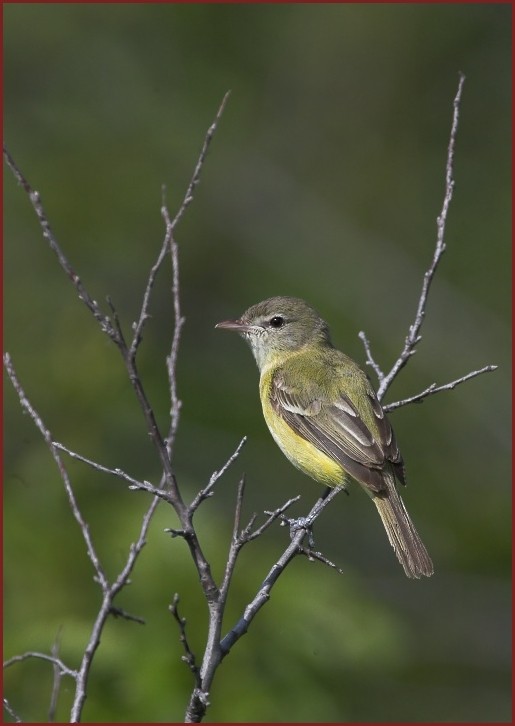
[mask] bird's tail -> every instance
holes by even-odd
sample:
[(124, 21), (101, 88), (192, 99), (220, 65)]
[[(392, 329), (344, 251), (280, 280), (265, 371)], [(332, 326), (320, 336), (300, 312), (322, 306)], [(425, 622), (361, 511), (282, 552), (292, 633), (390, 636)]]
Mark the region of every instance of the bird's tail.
[(386, 490), (372, 497), (377, 508), (393, 549), (407, 576), (411, 578), (419, 578), (423, 575), (428, 576), (433, 574), (433, 563), (412, 522), (401, 498), (396, 488), (393, 475), (385, 474)]

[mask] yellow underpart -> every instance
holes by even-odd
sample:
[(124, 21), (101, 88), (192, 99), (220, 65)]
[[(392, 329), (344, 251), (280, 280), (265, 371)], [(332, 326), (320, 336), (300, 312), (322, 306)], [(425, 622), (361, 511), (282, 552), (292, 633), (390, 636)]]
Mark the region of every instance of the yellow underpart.
[(342, 466), (322, 452), (313, 444), (295, 432), (285, 421), (282, 417), (275, 412), (270, 402), (269, 392), (273, 374), (273, 370), (269, 368), (268, 371), (264, 371), (260, 383), (260, 396), (265, 420), (272, 435), (278, 446), (293, 465), (318, 482), (330, 486), (344, 485), (346, 474)]

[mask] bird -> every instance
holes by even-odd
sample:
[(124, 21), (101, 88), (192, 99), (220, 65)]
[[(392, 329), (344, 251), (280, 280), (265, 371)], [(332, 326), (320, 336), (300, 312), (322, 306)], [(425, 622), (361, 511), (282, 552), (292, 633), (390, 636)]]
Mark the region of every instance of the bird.
[(238, 319), (219, 322), (215, 327), (237, 332), (250, 346), (260, 373), (259, 389), (264, 419), (276, 443), (293, 465), (320, 484), (347, 489), (352, 481), (357, 482), (372, 500), (379, 514), (391, 545), (406, 575), (411, 578), (433, 575), (434, 570), (432, 561), (408, 513), (397, 487), (406, 483), (405, 467), (393, 429), (380, 403), (368, 376), (354, 360), (333, 346), (328, 325), (311, 305), (297, 297), (275, 296), (249, 307)]

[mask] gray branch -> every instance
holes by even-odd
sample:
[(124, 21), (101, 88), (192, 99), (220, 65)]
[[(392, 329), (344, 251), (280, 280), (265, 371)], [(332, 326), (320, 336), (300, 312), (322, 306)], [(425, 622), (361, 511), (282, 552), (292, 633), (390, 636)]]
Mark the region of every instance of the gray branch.
[[(113, 604), (114, 597), (128, 584), (130, 575), (145, 543), (151, 519), (161, 498), (172, 505), (178, 515), (207, 599), (212, 600), (218, 590), (192, 524), (193, 511), (182, 499), (171, 463), (173, 445), (180, 407), (176, 389), (175, 364), (184, 320), (180, 312), (178, 249), (172, 233), (193, 199), (209, 146), (228, 98), (226, 94), (212, 124), (209, 128), (185, 196), (175, 217), (171, 221), (164, 202), (162, 210), (166, 228), (163, 243), (156, 262), (150, 270), (139, 318), (133, 327), (133, 337), (129, 346), (126, 342), (114, 303), (108, 298), (111, 317), (105, 315), (89, 294), (59, 245), (50, 226), (38, 192), (33, 189), (5, 147), (4, 158), (15, 178), (27, 194), (38, 219), (44, 237), (75, 288), (79, 298), (91, 312), (101, 329), (116, 345), (122, 355), (129, 378), (145, 418), (149, 435), (156, 448), (163, 470), (160, 488), (156, 488), (147, 482), (135, 480), (120, 469), (110, 469), (73, 452), (55, 441), (39, 414), (29, 401), (18, 379), (9, 354), (4, 355), (4, 364), (22, 407), (29, 415), (47, 443), (63, 481), (72, 512), (82, 532), (87, 552), (95, 570), (95, 579), (102, 589), (102, 601), (78, 671), (68, 668), (57, 657), (31, 652), (9, 659), (7, 665), (32, 657), (42, 658), (58, 666), (62, 672), (73, 677), (76, 685), (70, 719), (72, 723), (79, 722), (86, 697), (89, 674), (94, 655), (99, 645), (102, 631), (109, 614), (141, 622), (141, 618), (129, 615)], [(129, 482), (130, 488), (146, 490), (154, 496), (143, 518), (136, 542), (131, 544), (125, 565), (113, 583), (109, 582), (93, 544), (88, 527), (79, 509), (68, 474), (60, 455), (60, 450), (102, 472), (112, 474)], [(172, 263), (175, 327), (168, 364), (172, 405), (170, 430), (165, 441), (158, 427), (154, 412), (147, 398), (136, 364), (136, 355), (148, 313), (151, 295), (156, 277), (169, 249)]]
[[(363, 343), (366, 355), (366, 363), (372, 367), (377, 377), (379, 384), (377, 392), (378, 397), (381, 401), (395, 378), (409, 360), (416, 352), (416, 347), (422, 339), (421, 330), (426, 314), (429, 291), (442, 256), (446, 249), (445, 235), (448, 213), (453, 196), (454, 186), (454, 159), (462, 93), (465, 78), (464, 74), (460, 73), (457, 91), (453, 103), (453, 114), (445, 168), (445, 186), (444, 197), (441, 210), (437, 220), (437, 229), (436, 242), (432, 261), (424, 276), (414, 321), (409, 328), (402, 351), (389, 372), (385, 374), (373, 357), (369, 340), (364, 332), (360, 331), (359, 336)], [(496, 366), (488, 365), (479, 371), (475, 371), (462, 377), (458, 381), (438, 387), (434, 383), (415, 397), (387, 405), (384, 410), (392, 410), (405, 404), (422, 400), (427, 396), (439, 391), (452, 389), (456, 385), (478, 375), (495, 369)]]

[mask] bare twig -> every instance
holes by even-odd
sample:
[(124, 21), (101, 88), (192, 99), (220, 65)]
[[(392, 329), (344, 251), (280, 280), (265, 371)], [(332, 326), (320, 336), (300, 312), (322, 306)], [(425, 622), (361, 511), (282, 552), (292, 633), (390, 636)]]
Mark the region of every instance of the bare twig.
[[(49, 722), (53, 722), (55, 719), (59, 694), (62, 678), (62, 673), (60, 667), (54, 663), (53, 671), (54, 673), (49, 712)], [(56, 639), (52, 647), (51, 652), (53, 657), (57, 658), (59, 654), (60, 642), (60, 630), (57, 634)]]
[(33, 189), (15, 162), (4, 144), (3, 151), (5, 161), (18, 182), (27, 194), (39, 221), (44, 236), (52, 250), (56, 255), (60, 265), (76, 289), (80, 300), (85, 304), (100, 325), (101, 329), (112, 339), (116, 340), (116, 333), (109, 318), (103, 314), (97, 302), (92, 299), (61, 249), (50, 226), (38, 192)]
[(70, 676), (74, 679), (76, 679), (78, 675), (78, 671), (68, 668), (58, 657), (34, 651), (29, 651), (12, 657), (3, 662), (3, 667), (5, 668), (9, 667), (17, 663), (33, 658), (44, 660), (49, 662), (58, 667), (62, 675)]
[[(164, 240), (156, 261), (152, 267), (149, 274), (138, 321), (133, 324), (133, 339), (130, 350), (131, 358), (135, 355), (141, 339), (143, 328), (149, 316), (149, 308), (150, 298), (157, 274), (170, 247), (173, 235), (173, 231), (183, 216), (188, 206), (193, 200), (195, 190), (200, 180), (200, 177), (210, 144), (215, 133), (230, 94), (229, 90), (224, 97), (213, 122), (208, 130), (191, 179), (181, 204), (175, 216), (171, 222), (164, 200), (164, 188), (163, 192), (162, 215), (165, 220), (166, 232)], [(176, 325), (179, 319), (176, 315)]]
[(449, 207), (452, 199), (454, 186), (454, 155), (462, 92), (465, 76), (460, 72), (457, 92), (453, 104), (453, 116), (447, 153), (444, 198), (440, 214), (437, 219), (437, 233), (436, 244), (431, 265), (424, 275), (422, 287), (414, 322), (411, 324), (401, 353), (388, 374), (384, 374), (372, 356), (370, 346), (366, 336), (362, 330), (359, 335), (364, 344), (367, 357), (367, 363), (372, 366), (378, 377), (379, 385), (377, 393), (379, 400), (381, 400), (394, 379), (410, 358), (416, 351), (416, 346), (421, 340), (420, 330), (425, 317), (427, 301), (430, 287), (440, 260), (446, 248), (445, 241), (445, 231)]
[(303, 546), (299, 548), (299, 554), (303, 554), (311, 561), (317, 560), (331, 568), (337, 570), (339, 574), (345, 574), (343, 570), (336, 565), (330, 560), (321, 553), (312, 549)]
[(167, 208), (163, 204), (162, 211), (167, 228), (167, 234), (170, 240), (170, 251), (172, 267), (172, 291), (174, 314), (174, 329), (170, 352), (166, 359), (169, 383), (170, 397), (170, 427), (166, 442), (167, 448), (171, 456), (179, 422), (182, 403), (178, 397), (176, 373), (177, 362), (180, 339), (185, 320), (181, 312), (179, 278), (179, 267), (178, 246), (173, 233), (173, 224), (170, 220)]
[(170, 611), (178, 624), (180, 633), (180, 641), (186, 654), (182, 658), (186, 663), (194, 676), (196, 687), (200, 688), (201, 684), (200, 671), (196, 663), (195, 656), (189, 645), (186, 634), (186, 618), (181, 617), (178, 610), (179, 596), (176, 592), (173, 598), (172, 602), (169, 606)]
[(246, 633), (251, 622), (258, 612), (269, 599), (272, 588), (291, 560), (297, 555), (302, 553), (302, 542), (310, 527), (334, 497), (340, 492), (340, 488), (335, 488), (333, 496), (319, 498), (305, 519), (305, 526), (299, 526), (291, 541), (277, 561), (272, 567), (262, 583), (257, 593), (245, 609), (244, 614), (232, 629), (225, 635), (220, 644), (222, 657), (226, 656), (235, 643)]
[(87, 695), (87, 688), (90, 671), (94, 655), (100, 643), (102, 632), (108, 617), (113, 612), (113, 601), (115, 597), (130, 581), (130, 576), (140, 553), (146, 542), (146, 538), (151, 520), (159, 502), (158, 498), (154, 497), (143, 518), (137, 541), (129, 546), (129, 553), (125, 565), (114, 582), (103, 593), (102, 603), (93, 625), (91, 634), (82, 659), (77, 679), (77, 685), (71, 713), (71, 723), (79, 722)]
[(101, 584), (102, 588), (107, 588), (107, 578), (95, 549), (90, 535), (89, 528), (81, 513), (74, 493), (71, 484), (69, 476), (57, 449), (53, 444), (53, 438), (41, 418), (28, 399), (16, 375), (9, 353), (4, 354), (4, 364), (9, 377), (19, 399), (22, 408), (28, 413), (43, 437), (59, 470), (73, 515), (78, 524), (85, 542), (87, 553), (95, 571), (96, 580)]
[(273, 511), (265, 511), (268, 516), (265, 522), (255, 530), (252, 529), (254, 525), (257, 515), (253, 514), (245, 527), (240, 531), (241, 515), (245, 483), (245, 479), (243, 476), (238, 487), (232, 537), (225, 571), (220, 590), (222, 596), (227, 594), (238, 556), (243, 546), (259, 537), (270, 527), (273, 522), (282, 517), (284, 513), (291, 505), (299, 500), (301, 496), (297, 496), (288, 500), (280, 507)]
[(375, 360), (372, 355), (370, 343), (364, 331), (359, 331), (358, 336), (362, 341), (365, 349), (366, 355), (366, 363), (372, 367), (375, 372), (377, 377), (380, 382), (386, 377), (379, 365)]
[[(39, 415), (29, 402), (18, 381), (9, 354), (4, 357), (5, 366), (24, 409), (28, 412), (43, 436), (61, 473), (73, 513), (82, 531), (89, 556), (95, 568), (95, 577), (102, 589), (102, 600), (79, 670), (75, 673), (76, 687), (70, 721), (79, 721), (85, 699), (89, 671), (106, 619), (111, 613), (141, 622), (139, 618), (129, 615), (113, 605), (114, 596), (128, 583), (130, 574), (145, 542), (149, 525), (160, 498), (165, 500), (174, 507), (182, 526), (181, 534), (187, 542), (200, 578), (206, 600), (212, 609), (218, 608), (218, 590), (192, 524), (194, 508), (186, 506), (181, 496), (171, 464), (173, 443), (178, 424), (180, 408), (176, 385), (176, 364), (181, 331), (184, 321), (180, 308), (179, 283), (178, 246), (172, 234), (193, 198), (210, 143), (228, 98), (226, 94), (212, 124), (208, 130), (192, 177), (183, 200), (172, 221), (163, 200), (162, 211), (166, 227), (164, 239), (156, 262), (150, 271), (138, 320), (133, 327), (133, 336), (130, 345), (126, 343), (118, 315), (113, 302), (106, 298), (113, 318), (106, 317), (87, 291), (58, 244), (49, 224), (38, 193), (33, 190), (6, 149), (4, 155), (7, 164), (29, 197), (38, 218), (43, 235), (56, 255), (60, 264), (74, 285), (80, 298), (121, 352), (129, 378), (144, 415), (150, 437), (158, 453), (163, 471), (161, 488), (157, 489), (148, 483), (135, 480), (120, 469), (109, 469), (78, 454), (55, 442)], [(143, 518), (137, 542), (131, 545), (125, 565), (114, 582), (109, 583), (93, 546), (88, 527), (80, 512), (65, 468), (59, 454), (59, 449), (100, 471), (112, 474), (129, 482), (130, 488), (143, 489), (153, 494), (154, 498)], [(172, 283), (175, 321), (174, 334), (167, 363), (171, 396), (171, 423), (166, 441), (162, 436), (138, 372), (135, 359), (145, 323), (149, 315), (150, 298), (158, 271), (168, 250), (170, 250), (172, 265)], [(208, 486), (210, 491), (218, 479), (239, 454), (242, 444), (220, 472), (215, 472)]]
[(168, 491), (158, 487), (154, 487), (150, 482), (137, 480), (119, 468), (112, 469), (79, 454), (71, 450), (59, 442), (54, 441), (53, 444), (56, 448), (66, 453), (71, 457), (86, 464), (96, 470), (100, 472), (114, 476), (128, 482), (130, 490), (140, 490), (145, 491), (165, 501), (170, 504), (173, 504), (173, 500)]
[(222, 116), (231, 91), (227, 91), (224, 96), (213, 122), (209, 128), (207, 133), (191, 180), (182, 203), (173, 220), (172, 224), (173, 230), (181, 219), (190, 203), (192, 202), (194, 193), (199, 183), (202, 170), (211, 141), (216, 131), (219, 122)]
[(300, 495), (289, 499), (280, 507), (273, 511), (265, 510), (264, 513), (269, 516), (266, 521), (255, 530), (251, 532), (251, 522), (240, 535), (245, 538), (245, 542), (249, 542), (260, 536), (269, 528), (272, 523), (278, 519), (282, 519), (282, 518), (289, 507), (300, 499)]
[(118, 607), (113, 606), (110, 610), (110, 614), (115, 618), (119, 617), (139, 624), (145, 625), (146, 623), (145, 619), (139, 616), (133, 615)]
[(79, 722), (86, 696), (88, 679), (93, 657), (100, 642), (101, 634), (108, 616), (116, 610), (113, 605), (114, 598), (127, 583), (138, 556), (146, 542), (146, 537), (151, 519), (159, 501), (158, 497), (154, 497), (143, 518), (137, 541), (130, 546), (126, 563), (113, 584), (109, 583), (93, 544), (88, 527), (79, 509), (68, 474), (59, 455), (50, 432), (46, 427), (41, 417), (29, 401), (18, 379), (8, 352), (4, 356), (4, 364), (12, 384), (17, 393), (22, 407), (29, 415), (39, 430), (48, 446), (57, 465), (64, 484), (72, 512), (82, 532), (88, 554), (95, 571), (95, 579), (102, 588), (102, 603), (93, 625), (91, 634), (78, 671), (73, 671), (64, 665), (58, 658), (42, 654), (28, 653), (9, 660), (7, 665), (29, 657), (39, 657), (58, 665), (64, 673), (75, 677), (76, 687), (70, 722)]
[(211, 142), (223, 113), (230, 94), (229, 90), (224, 97), (213, 122), (208, 130), (195, 168), (184, 198), (172, 221), (165, 201), (163, 188), (163, 201), (161, 211), (166, 227), (165, 243), (169, 246), (172, 266), (172, 293), (175, 324), (170, 353), (166, 360), (168, 373), (171, 404), (170, 415), (170, 427), (166, 442), (168, 452), (171, 457), (180, 415), (181, 403), (177, 392), (176, 369), (180, 338), (185, 319), (181, 311), (180, 298), (178, 246), (174, 236), (175, 229), (193, 199), (195, 190), (199, 183), (202, 170)]
[(16, 723), (22, 723), (22, 719), (21, 718), (16, 712), (13, 708), (8, 700), (4, 696), (3, 702), (3, 706), (6, 711)]
[(100, 472), (115, 476), (126, 481), (135, 488), (144, 488), (144, 484), (148, 484), (148, 482), (142, 482), (125, 473), (124, 471), (119, 468), (112, 469), (103, 465), (75, 452), (59, 442), (53, 440), (53, 446), (58, 449), (68, 454), (72, 458), (87, 464), (87, 465)]
[(420, 403), (426, 398), (431, 395), (442, 391), (455, 389), (454, 388), (458, 385), (470, 379), (485, 373), (493, 371), (497, 369), (497, 365), (488, 365), (476, 371), (473, 371), (460, 378), (449, 383), (438, 386), (434, 383), (433, 383), (420, 393), (400, 401), (388, 404), (383, 406), (385, 411), (390, 411), (410, 403)]
[(219, 480), (240, 454), (243, 447), (247, 440), (247, 436), (244, 436), (233, 453), (228, 459), (219, 471), (214, 471), (209, 480), (208, 484), (200, 490), (193, 500), (190, 505), (190, 509), (192, 513), (196, 511), (201, 502), (213, 494), (214, 487)]

